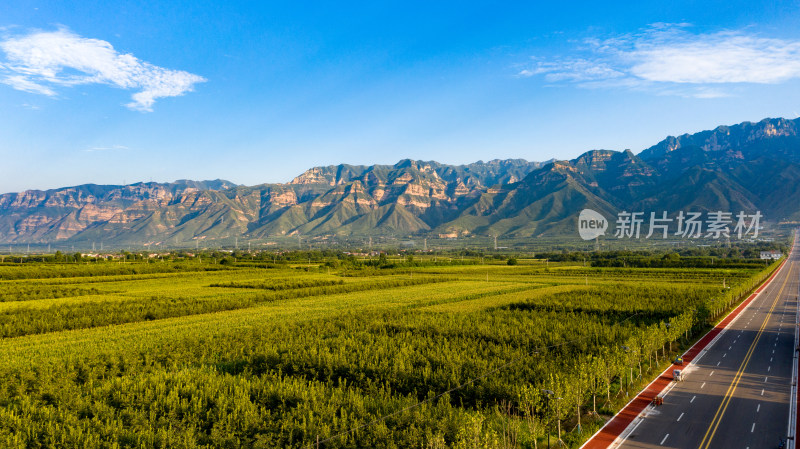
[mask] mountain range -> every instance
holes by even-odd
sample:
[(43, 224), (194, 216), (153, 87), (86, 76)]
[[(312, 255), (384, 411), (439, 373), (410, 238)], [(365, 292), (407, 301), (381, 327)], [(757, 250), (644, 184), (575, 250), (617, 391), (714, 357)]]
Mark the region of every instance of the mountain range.
[(0, 243), (86, 242), (102, 241), (119, 244), (168, 244), (185, 245), (231, 237), (259, 240), (288, 235), (317, 236), (421, 235), (452, 237), (478, 234), (520, 238), (542, 236), (576, 235), (577, 212), (588, 207), (613, 217), (618, 211), (761, 211), (766, 221), (800, 220), (800, 120), (776, 118), (667, 138), (635, 155), (632, 151), (591, 150), (574, 159), (531, 162), (520, 159), (482, 161), (465, 165), (449, 165), (431, 161), (402, 160), (394, 165), (340, 165), (311, 168), (288, 183), (241, 186), (224, 180), (116, 185), (85, 185), (41, 191), (35, 190), (0, 195)]

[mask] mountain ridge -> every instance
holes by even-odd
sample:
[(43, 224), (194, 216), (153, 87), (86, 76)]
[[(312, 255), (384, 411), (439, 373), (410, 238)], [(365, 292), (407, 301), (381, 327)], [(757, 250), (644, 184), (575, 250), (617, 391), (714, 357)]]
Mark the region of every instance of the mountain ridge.
[(800, 120), (778, 118), (718, 127), (712, 130), (668, 137), (635, 155), (632, 151), (590, 150), (574, 159), (532, 162), (521, 159), (496, 159), (461, 165), (406, 159), (392, 165), (336, 165), (312, 167), (286, 183), (245, 186), (218, 179), (207, 181), (180, 180), (170, 183), (138, 183), (121, 186), (88, 184), (57, 189), (35, 190), (0, 195), (0, 243), (85, 242), (181, 244), (232, 237), (263, 239), (285, 235), (332, 236), (399, 234), (427, 234), (451, 236), (476, 234), (521, 237), (575, 235), (575, 215), (587, 206), (610, 215), (622, 210), (762, 211), (769, 220), (800, 219)]

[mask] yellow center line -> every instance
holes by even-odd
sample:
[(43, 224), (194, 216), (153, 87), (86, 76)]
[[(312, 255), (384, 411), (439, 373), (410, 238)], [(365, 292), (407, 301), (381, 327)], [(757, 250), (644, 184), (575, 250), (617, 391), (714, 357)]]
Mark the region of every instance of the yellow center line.
[(770, 317), (780, 298), (788, 281), (791, 277), (791, 272), (795, 265), (790, 264), (785, 279), (772, 305), (753, 342), (749, 348), (735, 376), (733, 381), (729, 387), (703, 439), (700, 444), (699, 449), (707, 449), (717, 430), (724, 414), (734, 394), (739, 382), (743, 376), (752, 355), (768, 322)]

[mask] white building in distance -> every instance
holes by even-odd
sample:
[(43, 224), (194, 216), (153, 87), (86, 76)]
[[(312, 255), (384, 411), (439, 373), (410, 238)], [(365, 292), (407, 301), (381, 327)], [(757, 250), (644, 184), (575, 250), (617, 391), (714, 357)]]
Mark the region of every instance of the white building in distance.
[(773, 250), (771, 251), (761, 251), (760, 254), (760, 258), (766, 260), (771, 259), (776, 260), (781, 258), (783, 254), (779, 251)]

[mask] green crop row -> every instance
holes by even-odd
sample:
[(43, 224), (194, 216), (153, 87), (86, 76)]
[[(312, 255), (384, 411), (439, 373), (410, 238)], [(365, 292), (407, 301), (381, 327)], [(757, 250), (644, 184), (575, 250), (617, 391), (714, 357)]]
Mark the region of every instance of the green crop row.
[(300, 279), (298, 280), (261, 281), (237, 282), (214, 283), (209, 286), (212, 287), (237, 288), (254, 289), (271, 290), (275, 291), (314, 287), (337, 285), (341, 285), (345, 282), (340, 279)]

